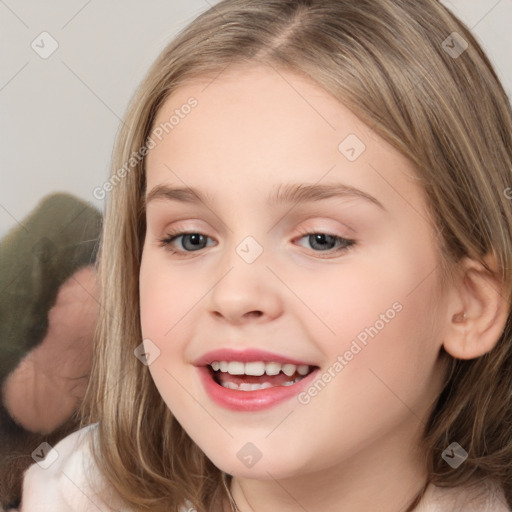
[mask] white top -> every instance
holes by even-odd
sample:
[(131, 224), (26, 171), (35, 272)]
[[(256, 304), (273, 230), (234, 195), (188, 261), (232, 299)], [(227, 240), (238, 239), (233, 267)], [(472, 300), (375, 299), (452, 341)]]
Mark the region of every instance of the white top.
[(93, 464), (89, 443), (92, 439), (91, 433), (96, 430), (97, 422), (72, 433), (58, 442), (52, 449), (47, 445), (35, 450), (32, 455), (42, 460), (31, 465), (24, 474), (22, 489), (22, 499), (19, 512), (96, 512), (100, 510), (104, 512), (116, 511), (123, 512), (135, 512), (123, 506), (113, 497), (113, 493), (107, 491), (108, 505), (98, 496), (105, 488), (98, 470)]
[[(98, 470), (93, 465), (88, 442), (97, 425), (97, 422), (73, 433), (58, 442), (52, 450), (47, 446), (35, 451), (35, 457), (40, 456), (41, 461), (33, 464), (26, 470), (23, 482), (21, 507), (18, 512), (99, 512), (135, 512), (121, 505), (111, 492), (105, 491), (106, 487), (102, 481)], [(476, 500), (459, 488), (445, 488), (429, 486), (422, 501), (414, 512), (512, 512), (508, 507), (502, 490), (487, 484), (482, 484), (481, 500)], [(108, 506), (93, 489), (103, 490), (108, 498)], [(192, 507), (184, 506), (181, 512), (188, 512)]]

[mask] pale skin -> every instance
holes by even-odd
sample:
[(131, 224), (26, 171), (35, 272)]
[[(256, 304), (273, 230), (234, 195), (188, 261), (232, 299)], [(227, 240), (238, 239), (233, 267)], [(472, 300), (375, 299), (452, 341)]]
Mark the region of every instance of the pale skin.
[[(312, 510), (353, 512), (378, 509), (383, 512), (403, 510), (427, 480), (420, 438), (430, 407), (441, 389), (447, 360), (442, 348), (455, 357), (470, 359), (491, 350), (503, 329), (507, 312), (497, 284), (475, 261), (462, 261), (459, 281), (440, 287), (436, 232), (429, 220), (426, 200), (409, 161), (316, 84), (294, 74), (263, 67), (230, 67), (213, 80), (200, 81), (178, 88), (159, 111), (155, 125), (165, 121), (193, 95), (199, 103), (147, 156), (147, 193), (158, 185), (198, 188), (215, 198), (212, 204), (156, 200), (147, 204), (147, 229), (140, 272), (141, 330), (162, 352), (148, 368), (161, 395), (182, 426), (217, 467), (234, 476), (232, 492), (240, 511), (290, 512)], [(403, 309), (305, 406), (293, 398), (264, 411), (230, 411), (214, 403), (205, 392), (192, 361), (208, 351), (223, 348), (256, 348), (312, 362), (326, 372), (362, 330), (372, 325), (397, 301)], [(362, 198), (348, 197), (267, 207), (264, 199), (282, 183), (346, 184), (374, 197), (384, 208)], [(346, 251), (314, 246), (303, 233), (323, 233), (357, 241)], [(207, 236), (197, 251), (183, 235), (171, 244), (181, 255), (173, 254), (158, 241), (174, 228)], [(358, 158), (351, 162), (337, 147), (351, 133), (367, 146)], [(250, 265), (235, 250), (250, 235), (264, 250)], [(263, 455), (253, 467), (246, 467), (236, 455), (250, 441)]]

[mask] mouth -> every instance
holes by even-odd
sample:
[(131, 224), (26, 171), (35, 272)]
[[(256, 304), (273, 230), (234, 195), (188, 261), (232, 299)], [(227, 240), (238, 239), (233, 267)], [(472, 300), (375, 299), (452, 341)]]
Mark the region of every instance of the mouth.
[(299, 394), (307, 386), (311, 384), (320, 370), (318, 366), (261, 351), (252, 351), (238, 352), (226, 350), (207, 354), (195, 362), (203, 386), (209, 398), (215, 403), (223, 408), (238, 412), (261, 411), (272, 407)]
[(258, 391), (270, 388), (292, 386), (311, 374), (317, 367), (306, 364), (297, 365), (289, 363), (258, 361), (245, 362), (239, 361), (215, 361), (205, 366), (215, 383), (224, 388), (237, 391), (248, 392)]
[(252, 411), (260, 411), (273, 407), (282, 402), (291, 399), (312, 383), (320, 371), (320, 367), (313, 364), (309, 361), (294, 358), (287, 355), (276, 353), (254, 348), (247, 348), (240, 350), (236, 350), (229, 348), (221, 348), (202, 355), (191, 363), (196, 367), (200, 381), (209, 399), (217, 405), (229, 410), (241, 412)]

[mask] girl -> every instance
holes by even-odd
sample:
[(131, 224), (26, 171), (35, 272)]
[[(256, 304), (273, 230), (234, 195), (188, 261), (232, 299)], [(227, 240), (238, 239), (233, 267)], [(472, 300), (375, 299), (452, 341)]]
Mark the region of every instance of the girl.
[(512, 359), (510, 305), (512, 290), (512, 211), (511, 207), (512, 115), (509, 102), (488, 59), (466, 27), (435, 0), (223, 0), (195, 20), (161, 53), (137, 92), (118, 137), (110, 179), (95, 191), (108, 197), (98, 267), (102, 301), (94, 366), (82, 413), (82, 428), (53, 447), (42, 447), (41, 460), (25, 474), (22, 512), (53, 510), (252, 511), (508, 511), (512, 505)]

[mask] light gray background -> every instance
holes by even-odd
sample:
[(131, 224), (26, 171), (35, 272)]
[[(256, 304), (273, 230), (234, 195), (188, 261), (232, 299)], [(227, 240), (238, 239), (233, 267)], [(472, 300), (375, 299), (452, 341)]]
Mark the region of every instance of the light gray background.
[[(94, 198), (92, 191), (108, 179), (110, 159), (116, 133), (130, 98), (153, 60), (171, 38), (201, 12), (215, 4), (216, 0), (158, 0), (144, 1), (110, 0), (56, 0), (40, 3), (17, 0), (0, 0), (0, 106), (2, 129), (0, 139), (0, 237), (32, 210), (43, 196), (54, 191), (67, 191), (88, 201), (103, 211), (104, 202)], [(512, 0), (443, 0), (471, 28), (493, 62), (508, 94), (512, 99)], [(30, 45), (44, 30), (58, 42), (58, 48), (48, 59), (42, 59)]]

